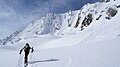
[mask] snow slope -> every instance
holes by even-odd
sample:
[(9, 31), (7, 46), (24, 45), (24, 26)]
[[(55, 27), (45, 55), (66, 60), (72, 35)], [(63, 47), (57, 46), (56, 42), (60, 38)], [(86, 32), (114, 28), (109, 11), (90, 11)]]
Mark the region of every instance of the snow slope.
[[(80, 43), (73, 46), (63, 47), (59, 48), (61, 47), (56, 48), (56, 46), (52, 46), (55, 48), (49, 48), (49, 46), (48, 45), (48, 49), (43, 49), (43, 47), (39, 47), (39, 49), (35, 50), (36, 51), (32, 54), (30, 54), (29, 59), (30, 62), (37, 61), (48, 60), (52, 58), (55, 59), (59, 59), (58, 61), (44, 62), (37, 62), (33, 64), (29, 64), (29, 67), (118, 67), (120, 66), (119, 62), (120, 64), (120, 51), (119, 53), (120, 49), (119, 50), (120, 46), (120, 38), (107, 40), (94, 42), (88, 43)], [(0, 58), (1, 58), (0, 62), (0, 66), (3, 67), (15, 67), (20, 65), (18, 65), (19, 61), (19, 57), (21, 60), (24, 60), (22, 59), (24, 55), (23, 56), (24, 52), (20, 57), (18, 54), (18, 50), (20, 49), (14, 50), (15, 49), (10, 49), (9, 50), (10, 46), (6, 46), (6, 47), (3, 48), (5, 49), (0, 49), (1, 53), (0, 51)], [(63, 41), (59, 42), (61, 41), (58, 42), (61, 43)], [(21, 66), (22, 67), (23, 67), (22, 63)]]
[[(34, 64), (29, 64), (29, 67), (120, 67), (120, 48), (120, 20), (120, 1), (118, 0), (112, 0), (109, 2), (99, 2), (92, 4), (88, 4), (84, 6), (80, 10), (74, 11), (70, 11), (66, 13), (61, 14), (57, 14), (51, 13), (42, 18), (32, 22), (25, 27), (14, 33), (5, 39), (1, 41), (0, 52), (0, 66), (2, 67), (23, 67), (24, 52), (21, 56), (18, 54), (20, 49), (24, 46), (26, 42), (30, 43), (30, 45), (34, 47), (35, 50), (33, 54), (31, 53), (29, 56), (29, 60), (30, 62), (34, 62)], [(60, 59), (57, 61), (51, 61), (41, 62), (39, 61), (43, 61), (51, 59), (51, 58), (56, 59)]]

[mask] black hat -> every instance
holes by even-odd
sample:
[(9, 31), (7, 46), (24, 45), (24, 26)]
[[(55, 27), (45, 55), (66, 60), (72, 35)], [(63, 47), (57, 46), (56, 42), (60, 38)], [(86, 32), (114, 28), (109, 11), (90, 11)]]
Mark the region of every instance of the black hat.
[(29, 43), (27, 43), (26, 44), (29, 48)]

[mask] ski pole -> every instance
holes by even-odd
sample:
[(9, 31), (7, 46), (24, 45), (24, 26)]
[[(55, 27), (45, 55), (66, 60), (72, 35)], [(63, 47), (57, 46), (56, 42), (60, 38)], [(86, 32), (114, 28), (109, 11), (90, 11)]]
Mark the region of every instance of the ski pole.
[[(32, 56), (32, 51), (31, 53), (30, 60), (33, 61)], [(32, 66), (33, 67), (33, 63)]]
[(18, 62), (18, 67), (20, 67), (20, 61), (21, 57), (20, 59), (21, 55), (19, 53)]

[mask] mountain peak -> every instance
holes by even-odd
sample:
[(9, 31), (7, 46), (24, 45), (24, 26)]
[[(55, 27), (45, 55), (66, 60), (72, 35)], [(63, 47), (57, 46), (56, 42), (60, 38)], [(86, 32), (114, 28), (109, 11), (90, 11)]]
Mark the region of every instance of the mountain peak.
[[(48, 35), (46, 34), (57, 36), (59, 35), (61, 37), (70, 34), (78, 33), (81, 34), (85, 32), (87, 32), (84, 35), (89, 33), (89, 36), (93, 39), (95, 38), (95, 37), (91, 36), (90, 35), (92, 35), (96, 36), (96, 38), (99, 38), (103, 37), (105, 38), (108, 34), (108, 36), (113, 37), (117, 35), (118, 34), (116, 30), (115, 32), (117, 33), (111, 33), (113, 32), (108, 33), (104, 31), (109, 31), (113, 29), (116, 29), (117, 27), (118, 26), (114, 27), (111, 25), (115, 23), (109, 23), (115, 20), (113, 19), (119, 19), (115, 16), (118, 15), (119, 15), (120, 5), (117, 3), (120, 3), (118, 0), (111, 2), (107, 2), (111, 0), (99, 0), (103, 2), (104, 1), (109, 3), (103, 3), (99, 2), (92, 4), (87, 4), (80, 9), (81, 10), (71, 11), (71, 10), (65, 13), (60, 14), (52, 13), (47, 14), (43, 17), (37, 20), (33, 21), (27, 25), (27, 26), (20, 30), (12, 34), (8, 37), (6, 39), (2, 40), (2, 44), (6, 45), (7, 44), (11, 44), (19, 42), (22, 40), (31, 38), (35, 38), (40, 36), (43, 35)], [(118, 21), (116, 21), (116, 24), (119, 25)], [(103, 33), (107, 35), (106, 36), (102, 35)], [(107, 27), (109, 28), (106, 28)]]

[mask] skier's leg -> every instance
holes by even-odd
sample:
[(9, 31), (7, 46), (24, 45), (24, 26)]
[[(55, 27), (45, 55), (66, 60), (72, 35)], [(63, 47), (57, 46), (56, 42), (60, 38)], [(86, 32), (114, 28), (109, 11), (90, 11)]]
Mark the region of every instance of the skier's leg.
[(24, 63), (28, 63), (28, 56), (29, 52), (25, 52), (25, 59)]
[(25, 51), (25, 56), (24, 61), (25, 65), (27, 62), (27, 53)]
[(28, 63), (28, 61), (27, 63), (28, 57), (27, 52), (25, 52), (24, 64), (24, 67), (27, 67)]

